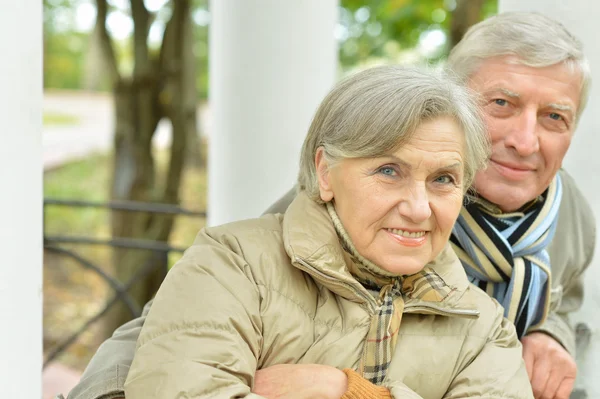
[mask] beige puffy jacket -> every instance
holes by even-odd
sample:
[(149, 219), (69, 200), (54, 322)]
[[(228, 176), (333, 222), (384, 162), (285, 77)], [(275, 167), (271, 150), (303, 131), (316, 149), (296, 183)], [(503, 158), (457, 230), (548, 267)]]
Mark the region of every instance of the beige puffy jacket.
[[(341, 368), (357, 368), (372, 315), (377, 305), (374, 299), (350, 274), (346, 263), (351, 259), (343, 250), (326, 209), (301, 193), (290, 206), (285, 215), (267, 215), (259, 219), (243, 221), (201, 231), (192, 246), (169, 273), (155, 299), (138, 340), (136, 354), (125, 385), (126, 399), (225, 398), (256, 398), (251, 389), (256, 370), (281, 363), (318, 363)], [(427, 303), (417, 297), (406, 301), (399, 337), (385, 383), (394, 398), (531, 398), (532, 394), (514, 327), (502, 317), (502, 308), (483, 292), (469, 284), (460, 262), (452, 251), (447, 248), (432, 266), (454, 292), (440, 303)]]
[[(357, 368), (372, 314), (377, 306), (375, 300), (351, 275), (346, 264), (351, 259), (343, 250), (326, 209), (300, 193), (285, 215), (274, 215), (203, 230), (181, 260), (173, 267), (159, 291), (142, 330), (125, 388), (126, 399), (223, 398), (258, 397), (250, 392), (257, 369), (283, 363), (317, 363), (342, 368)], [(416, 297), (406, 301), (398, 342), (385, 384), (395, 398), (532, 398), (531, 390), (514, 327), (502, 317), (502, 308), (483, 292), (470, 285), (460, 263), (452, 251), (447, 248), (432, 266), (454, 292), (440, 303), (428, 303)]]

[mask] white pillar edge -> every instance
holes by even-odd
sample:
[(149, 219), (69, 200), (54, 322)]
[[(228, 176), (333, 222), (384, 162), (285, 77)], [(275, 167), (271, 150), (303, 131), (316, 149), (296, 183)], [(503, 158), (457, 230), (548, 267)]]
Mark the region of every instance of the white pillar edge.
[(208, 224), (212, 225), (259, 216), (266, 208), (294, 185), (297, 177), (300, 148), (316, 108), (336, 80), (337, 66), (337, 45), (334, 34), (338, 18), (338, 0), (308, 0), (292, 2), (277, 0), (211, 0), (210, 5), (211, 14), (210, 39), (210, 91), (209, 98), (212, 126), (209, 142), (208, 169)]
[(42, 161), (42, 56), (43, 52), (42, 29), (42, 2), (38, 0), (22, 0), (11, 2), (4, 2), (0, 14), (0, 53), (2, 57), (2, 66), (0, 76), (0, 118), (2, 125), (0, 152), (0, 252), (2, 263), (0, 270), (0, 383), (4, 396), (14, 398), (41, 398), (42, 338), (42, 212), (43, 190)]

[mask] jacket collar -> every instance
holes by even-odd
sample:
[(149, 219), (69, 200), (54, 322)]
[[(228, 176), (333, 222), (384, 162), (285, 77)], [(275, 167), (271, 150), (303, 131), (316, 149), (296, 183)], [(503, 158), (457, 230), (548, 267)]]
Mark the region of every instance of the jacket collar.
[[(357, 258), (344, 249), (330, 215), (325, 205), (318, 204), (309, 198), (304, 192), (300, 192), (285, 213), (283, 223), (283, 234), (285, 249), (294, 266), (306, 272), (334, 293), (354, 302), (365, 302), (374, 307), (374, 298), (362, 284), (350, 272), (357, 269)], [(438, 308), (447, 311), (476, 311), (471, 307), (463, 305), (460, 300), (470, 284), (459, 260), (448, 244), (438, 257), (426, 267), (420, 276), (415, 275), (405, 277), (409, 286), (408, 290), (404, 290), (405, 309), (421, 307)], [(438, 278), (437, 283), (444, 285), (449, 293), (444, 298), (435, 300), (429, 296), (423, 294), (428, 290), (423, 290), (423, 284), (429, 284), (428, 271), (432, 271)], [(419, 313), (431, 313), (426, 311)]]

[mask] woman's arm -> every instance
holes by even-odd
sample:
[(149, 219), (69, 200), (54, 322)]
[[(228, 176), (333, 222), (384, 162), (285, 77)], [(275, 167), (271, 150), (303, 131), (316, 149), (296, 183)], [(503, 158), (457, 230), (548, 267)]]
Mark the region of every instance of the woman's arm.
[(258, 396), (251, 393), (252, 386), (262, 343), (259, 293), (243, 257), (228, 245), (221, 244), (204, 231), (199, 234), (195, 243), (169, 273), (158, 292), (138, 340), (136, 353), (125, 386), (125, 395), (127, 399), (194, 397), (252, 398)]
[(533, 394), (522, 356), (522, 347), (517, 337), (514, 325), (504, 318), (502, 307), (494, 301), (496, 312), (494, 322), (485, 344), (479, 353), (469, 362), (464, 367), (454, 379), (443, 399), (475, 398), (480, 399), (533, 399)]

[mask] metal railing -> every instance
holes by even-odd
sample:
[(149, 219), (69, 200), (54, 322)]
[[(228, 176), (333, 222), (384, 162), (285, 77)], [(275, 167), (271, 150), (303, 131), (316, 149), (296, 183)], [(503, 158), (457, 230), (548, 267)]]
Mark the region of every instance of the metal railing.
[[(44, 250), (73, 260), (82, 267), (93, 272), (106, 282), (115, 293), (103, 308), (86, 321), (83, 325), (61, 341), (47, 353), (44, 362), (44, 368), (78, 339), (77, 338), (93, 324), (105, 315), (118, 301), (122, 301), (131, 313), (133, 319), (141, 314), (141, 304), (137, 303), (128, 292), (129, 288), (136, 283), (142, 280), (160, 264), (166, 264), (166, 260), (170, 252), (182, 253), (186, 248), (172, 246), (167, 242), (127, 238), (99, 239), (101, 238), (72, 235), (55, 235), (47, 234), (45, 220), (47, 207), (89, 208), (96, 208), (114, 211), (139, 212), (158, 214), (205, 218), (207, 213), (188, 210), (176, 205), (130, 201), (120, 201), (100, 202), (76, 200), (69, 200), (46, 198), (44, 202)], [(116, 248), (148, 250), (155, 254), (126, 282), (122, 283), (107, 273), (98, 265), (69, 248), (65, 248), (63, 244), (94, 245)], [(155, 262), (159, 259), (165, 262)]]

